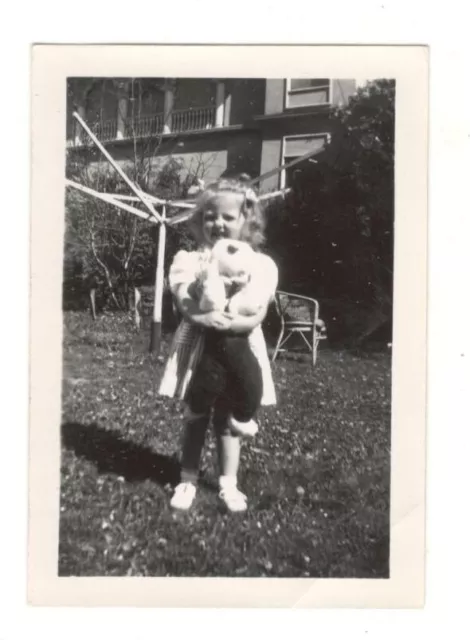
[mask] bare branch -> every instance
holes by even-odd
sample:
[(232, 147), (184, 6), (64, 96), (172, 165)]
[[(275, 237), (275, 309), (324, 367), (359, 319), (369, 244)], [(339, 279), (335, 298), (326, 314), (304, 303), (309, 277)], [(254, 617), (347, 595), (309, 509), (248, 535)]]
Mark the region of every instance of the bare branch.
[(110, 273), (106, 265), (99, 257), (96, 249), (95, 242), (94, 234), (90, 228), (90, 246), (94, 257), (99, 266), (101, 267), (105, 275), (106, 279), (110, 292), (112, 298), (118, 309), (122, 308), (116, 297)]

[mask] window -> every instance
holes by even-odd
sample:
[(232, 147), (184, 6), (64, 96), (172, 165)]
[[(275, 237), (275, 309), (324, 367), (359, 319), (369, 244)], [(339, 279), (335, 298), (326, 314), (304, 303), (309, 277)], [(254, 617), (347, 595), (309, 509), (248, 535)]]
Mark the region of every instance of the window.
[[(322, 152), (328, 143), (331, 135), (327, 133), (321, 133), (319, 134), (311, 134), (305, 135), (287, 136), (283, 139), (282, 156), (282, 165), (286, 164), (312, 151), (312, 160), (316, 154)], [(281, 174), (281, 189), (292, 185), (295, 179), (295, 173), (304, 170), (308, 167), (310, 158), (285, 170)]]
[(308, 106), (327, 105), (331, 104), (331, 80), (327, 78), (325, 79), (307, 79), (309, 78), (295, 79), (291, 78), (286, 80), (286, 99), (285, 103), (286, 108), (292, 108)]

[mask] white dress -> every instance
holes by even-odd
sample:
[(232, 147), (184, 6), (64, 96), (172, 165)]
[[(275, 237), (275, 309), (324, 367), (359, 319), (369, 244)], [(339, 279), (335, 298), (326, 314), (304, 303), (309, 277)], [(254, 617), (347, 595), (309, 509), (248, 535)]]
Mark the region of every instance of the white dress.
[[(160, 395), (184, 399), (192, 376), (202, 354), (204, 346), (204, 329), (183, 320), (175, 333), (159, 388)], [(181, 251), (176, 254), (169, 272), (169, 284), (173, 295), (179, 284), (188, 284), (194, 281), (198, 273), (210, 256), (210, 249), (190, 252)], [(248, 338), (251, 349), (257, 359), (261, 369), (263, 385), (263, 393), (261, 404), (265, 406), (276, 404), (276, 395), (264, 336), (261, 326), (259, 325), (253, 329)], [(273, 298), (277, 287), (278, 275), (277, 267), (269, 257), (257, 252), (258, 259), (263, 261), (263, 272), (265, 276), (266, 293), (271, 300)]]

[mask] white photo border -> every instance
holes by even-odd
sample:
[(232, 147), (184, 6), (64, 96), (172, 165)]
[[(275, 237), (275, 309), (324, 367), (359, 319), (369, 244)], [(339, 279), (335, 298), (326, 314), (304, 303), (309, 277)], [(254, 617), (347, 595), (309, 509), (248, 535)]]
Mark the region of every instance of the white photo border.
[[(425, 453), (427, 258), (428, 49), (423, 46), (346, 46), (104, 45), (36, 45), (32, 55), (32, 159), (30, 413), (29, 542), (28, 599), (31, 604), (46, 605), (178, 607), (318, 607), (415, 608), (423, 605), (425, 545)], [(390, 578), (386, 580), (347, 579), (115, 578), (61, 578), (57, 577), (60, 469), (60, 434), (62, 363), (62, 282), (65, 174), (66, 78), (70, 76), (293, 77), (392, 78), (396, 80), (395, 226), (392, 451)], [(257, 64), (253, 66), (254, 46)]]

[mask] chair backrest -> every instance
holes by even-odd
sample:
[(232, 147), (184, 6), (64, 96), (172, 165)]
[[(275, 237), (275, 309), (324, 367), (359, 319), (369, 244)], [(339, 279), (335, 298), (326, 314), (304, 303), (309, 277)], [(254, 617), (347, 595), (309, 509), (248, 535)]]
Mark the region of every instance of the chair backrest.
[(285, 323), (290, 321), (299, 322), (317, 322), (319, 315), (319, 304), (317, 300), (304, 296), (281, 291), (276, 291), (276, 306), (279, 314)]

